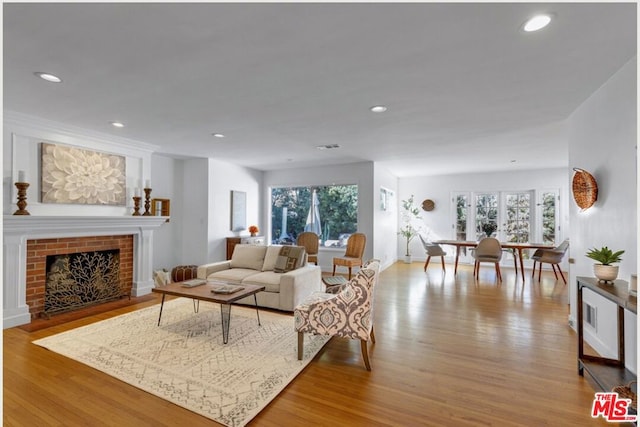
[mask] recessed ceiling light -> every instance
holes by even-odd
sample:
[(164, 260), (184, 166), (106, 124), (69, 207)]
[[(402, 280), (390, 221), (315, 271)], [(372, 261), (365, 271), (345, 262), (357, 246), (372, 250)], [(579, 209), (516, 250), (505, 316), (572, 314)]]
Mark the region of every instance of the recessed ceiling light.
[(52, 74), (43, 72), (35, 72), (34, 74), (44, 80), (55, 83), (61, 83), (62, 79)]
[(551, 16), (547, 14), (541, 14), (535, 16), (531, 18), (524, 24), (523, 29), (526, 32), (532, 32), (537, 31), (545, 27), (549, 24), (551, 20)]
[(383, 105), (376, 105), (371, 107), (370, 106), (370, 110), (373, 112), (380, 113), (387, 111), (387, 107)]
[(224, 134), (220, 133), (214, 133), (211, 135), (217, 138), (224, 138), (225, 136)]
[(120, 122), (117, 122), (113, 121), (115, 122), (110, 122), (111, 125), (118, 128), (123, 128), (125, 125), (124, 124)]

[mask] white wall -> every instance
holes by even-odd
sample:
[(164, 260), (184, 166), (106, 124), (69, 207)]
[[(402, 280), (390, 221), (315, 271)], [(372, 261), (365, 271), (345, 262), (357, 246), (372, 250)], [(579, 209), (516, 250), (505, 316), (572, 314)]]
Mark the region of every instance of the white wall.
[[(238, 235), (250, 235), (246, 230), (240, 233), (231, 231), (230, 223), (231, 213), (231, 191), (243, 191), (247, 193), (247, 225), (255, 224), (264, 229), (260, 221), (262, 217), (260, 201), (262, 172), (212, 159), (160, 160), (162, 156), (156, 156), (154, 166), (154, 174), (174, 173), (173, 178), (167, 176), (166, 193), (171, 194), (171, 220), (169, 227), (171, 237), (163, 235), (163, 243), (157, 242), (156, 249), (159, 253), (157, 262), (171, 262), (171, 268), (177, 265), (191, 264), (198, 265), (226, 259), (226, 238)], [(177, 190), (171, 190), (171, 185)]]
[[(399, 179), (400, 192), (397, 200), (405, 200), (413, 194), (416, 203), (419, 207), (424, 199), (432, 199), (435, 203), (435, 209), (428, 212), (421, 210), (423, 234), (431, 240), (444, 239), (455, 239), (454, 220), (454, 208), (451, 200), (453, 192), (464, 191), (526, 191), (536, 189), (555, 189), (560, 190), (560, 235), (558, 241), (568, 237), (568, 173), (566, 169), (542, 169), (526, 171), (431, 176), (404, 178)], [(419, 239), (414, 239), (409, 247), (414, 258), (424, 260), (426, 257)], [(397, 237), (398, 253), (404, 254), (404, 238)], [(455, 250), (450, 247), (443, 246), (449, 257), (455, 255)]]
[[(5, 111), (3, 118), (3, 214), (8, 215), (15, 211), (17, 193), (14, 184), (20, 170), (25, 171), (30, 185), (27, 192), (27, 210), (33, 215), (64, 216), (108, 216), (131, 215), (133, 188), (141, 186), (144, 181), (150, 178), (151, 164), (151, 153), (156, 149), (154, 145), (78, 128), (22, 114)], [(39, 181), (40, 173), (39, 166), (40, 156), (39, 146), (41, 142), (57, 143), (124, 156), (126, 160), (127, 191), (126, 206), (106, 206), (39, 203), (40, 186)]]
[(181, 195), (176, 198), (182, 200), (183, 217), (182, 221), (183, 225), (181, 246), (179, 247), (182, 257), (181, 264), (198, 265), (211, 261), (208, 251), (209, 243), (209, 187), (209, 163), (207, 159), (188, 159), (182, 161), (183, 183), (180, 191)]
[[(374, 229), (372, 247), (373, 245), (373, 257), (380, 260), (382, 269), (386, 268), (398, 260), (398, 256), (397, 246), (393, 243), (397, 238), (398, 208), (397, 204), (398, 184), (398, 178), (385, 169), (374, 163), (374, 184), (373, 188), (374, 196)], [(387, 210), (380, 209), (380, 188), (391, 191), (393, 195), (387, 206)]]
[[(619, 279), (629, 280), (630, 274), (636, 272), (638, 263), (637, 214), (637, 108), (636, 89), (637, 81), (636, 58), (633, 58), (580, 106), (570, 116), (569, 155), (571, 167), (578, 167), (588, 171), (595, 177), (599, 188), (598, 199), (593, 207), (581, 213), (575, 203), (571, 203), (571, 246), (575, 261), (570, 272), (571, 300), (571, 319), (575, 325), (576, 313), (576, 276), (593, 276), (593, 262), (584, 256), (588, 248), (606, 246), (614, 250), (626, 250), (622, 261), (619, 265)], [(602, 355), (616, 355), (615, 330), (611, 330), (615, 317), (615, 307), (597, 296), (592, 296), (598, 315), (598, 332), (587, 336), (587, 341)], [(625, 317), (627, 361), (627, 368), (636, 373), (637, 318), (628, 312)]]
[(170, 199), (170, 221), (155, 232), (153, 242), (154, 250), (153, 267), (154, 271), (163, 268), (169, 271), (175, 266), (183, 264), (180, 250), (182, 230), (182, 208), (181, 191), (176, 191), (176, 188), (182, 188), (182, 160), (177, 160), (166, 156), (154, 154), (151, 159), (151, 198)]
[[(368, 259), (374, 257), (373, 238), (374, 234), (374, 205), (377, 206), (378, 198), (377, 189), (374, 200), (374, 175), (373, 162), (361, 162), (351, 164), (299, 169), (288, 169), (277, 171), (270, 171), (264, 172), (264, 184), (262, 193), (263, 207), (263, 221), (265, 231), (270, 229), (270, 187), (291, 186), (330, 185), (335, 184), (339, 185), (358, 184), (358, 231), (367, 235), (367, 243), (364, 258)], [(317, 261), (324, 271), (332, 271), (332, 256), (338, 256), (344, 253), (344, 249), (321, 248)]]
[(226, 237), (241, 236), (250, 236), (247, 230), (240, 232), (231, 231), (231, 191), (241, 191), (246, 193), (246, 226), (257, 225), (263, 234), (266, 230), (261, 201), (263, 172), (212, 159), (208, 163), (209, 173), (208, 185), (209, 207), (208, 223), (210, 227), (208, 231), (208, 262), (226, 259)]

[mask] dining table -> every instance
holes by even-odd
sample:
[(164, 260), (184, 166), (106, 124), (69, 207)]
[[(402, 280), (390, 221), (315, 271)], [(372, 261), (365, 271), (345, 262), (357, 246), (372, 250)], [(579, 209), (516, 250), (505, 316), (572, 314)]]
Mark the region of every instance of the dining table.
[[(526, 243), (510, 242), (500, 242), (502, 248), (511, 250), (514, 257), (514, 265), (516, 276), (518, 273), (518, 260), (519, 262), (521, 275), (524, 283), (525, 278), (524, 273), (523, 256), (522, 254), (524, 249), (553, 249), (555, 246), (551, 244), (524, 242)], [(479, 241), (447, 240), (436, 240), (432, 242), (434, 243), (442, 245), (450, 245), (456, 247), (456, 251), (454, 271), (454, 275), (456, 275), (461, 248), (474, 248), (478, 246)]]

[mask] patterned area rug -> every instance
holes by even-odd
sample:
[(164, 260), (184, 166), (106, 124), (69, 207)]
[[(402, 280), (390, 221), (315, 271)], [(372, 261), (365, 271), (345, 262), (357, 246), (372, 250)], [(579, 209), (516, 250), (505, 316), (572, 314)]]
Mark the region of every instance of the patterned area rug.
[(180, 298), (164, 303), (161, 326), (157, 326), (159, 305), (143, 309), (35, 341), (33, 343), (95, 368), (125, 382), (227, 426), (243, 426), (262, 410), (306, 366), (330, 338), (321, 336), (306, 336), (303, 361), (297, 361), (297, 334), (294, 329), (293, 316), (260, 311), (261, 327), (257, 323), (256, 310), (246, 307), (232, 306), (228, 345), (223, 345), (221, 324), (220, 305), (200, 301), (199, 313), (194, 313), (193, 300)]

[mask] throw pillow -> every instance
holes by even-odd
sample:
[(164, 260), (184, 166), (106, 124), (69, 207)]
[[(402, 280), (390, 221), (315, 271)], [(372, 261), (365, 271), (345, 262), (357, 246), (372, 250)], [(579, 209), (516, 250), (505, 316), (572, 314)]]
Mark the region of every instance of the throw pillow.
[(238, 268), (251, 269), (261, 271), (262, 269), (267, 248), (266, 246), (245, 244), (236, 244), (230, 263), (231, 268)]
[(273, 271), (276, 263), (279, 256), (282, 245), (269, 245), (267, 249), (262, 270), (263, 271)]
[(283, 246), (280, 251), (279, 255), (274, 268), (274, 272), (279, 273), (283, 273), (297, 269), (301, 266), (306, 253), (304, 247), (298, 246)]

